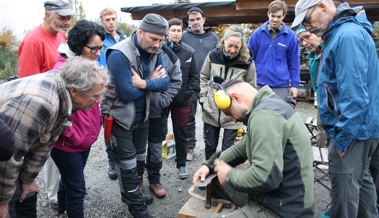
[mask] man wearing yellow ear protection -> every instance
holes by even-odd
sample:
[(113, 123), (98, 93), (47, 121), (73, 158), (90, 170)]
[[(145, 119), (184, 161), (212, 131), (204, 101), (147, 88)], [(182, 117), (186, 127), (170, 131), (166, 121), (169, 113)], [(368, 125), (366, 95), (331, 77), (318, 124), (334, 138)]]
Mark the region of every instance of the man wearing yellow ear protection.
[[(215, 165), (213, 160), (206, 163), (194, 174), (193, 184), (199, 180), (204, 181), (209, 173), (217, 172), (219, 184), (214, 184), (215, 197), (230, 200), (240, 208), (225, 215), (228, 217), (292, 217), (313, 218), (314, 214), (312, 153), (308, 132), (298, 112), (285, 102), (266, 85), (258, 91), (248, 83), (238, 80), (231, 80), (223, 83), (220, 88), (231, 100), (229, 105), (223, 103), (225, 96), (213, 97), (218, 107), (229, 106), (221, 110), (235, 122), (242, 122), (247, 125), (247, 133), (237, 142), (219, 155), (220, 164)], [(243, 169), (233, 168), (239, 164), (244, 163), (247, 159), (251, 165)]]

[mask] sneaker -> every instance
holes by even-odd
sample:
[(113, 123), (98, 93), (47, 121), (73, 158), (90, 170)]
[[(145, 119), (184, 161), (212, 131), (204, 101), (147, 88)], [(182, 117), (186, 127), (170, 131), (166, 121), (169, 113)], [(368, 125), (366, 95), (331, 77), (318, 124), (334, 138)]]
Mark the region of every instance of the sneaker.
[(53, 210), (58, 210), (58, 204), (51, 201), (50, 202), (50, 208)]
[(187, 150), (187, 155), (186, 160), (188, 161), (192, 161), (193, 159), (194, 152), (194, 148), (191, 148)]
[(332, 214), (332, 206), (331, 208), (328, 204), (327, 208), (328, 207), (330, 208), (328, 208), (323, 212), (321, 213), (320, 217), (323, 218), (331, 218)]
[(162, 185), (159, 183), (156, 184), (151, 184), (149, 185), (149, 189), (153, 192), (156, 197), (161, 199), (166, 197), (166, 192)]
[(58, 211), (55, 216), (55, 217), (60, 218), (67, 218), (68, 217), (65, 211), (62, 215), (61, 213), (58, 217)]
[(180, 167), (178, 168), (179, 178), (182, 179), (186, 179), (188, 175), (186, 171), (185, 167)]
[(118, 177), (117, 172), (115, 166), (116, 165), (109, 165), (108, 170), (108, 177), (112, 180), (116, 180)]

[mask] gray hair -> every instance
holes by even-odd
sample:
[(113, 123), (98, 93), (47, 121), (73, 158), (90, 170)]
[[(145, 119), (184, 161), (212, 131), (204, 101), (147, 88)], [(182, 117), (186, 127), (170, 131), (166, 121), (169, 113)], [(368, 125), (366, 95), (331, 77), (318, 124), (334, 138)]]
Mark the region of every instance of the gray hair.
[(87, 92), (92, 89), (95, 85), (100, 84), (107, 84), (109, 77), (108, 73), (106, 69), (100, 66), (98, 62), (90, 60), (80, 56), (73, 56), (75, 57), (68, 58), (62, 66), (60, 75), (65, 83), (65, 87), (68, 89), (71, 87), (75, 88), (79, 93), (83, 93)]
[[(54, 16), (56, 12), (55, 10), (50, 10), (52, 11), (47, 11), (45, 12), (50, 13), (48, 14), (52, 17), (54, 17)], [(47, 19), (46, 18), (46, 16), (44, 16), (43, 20)]]

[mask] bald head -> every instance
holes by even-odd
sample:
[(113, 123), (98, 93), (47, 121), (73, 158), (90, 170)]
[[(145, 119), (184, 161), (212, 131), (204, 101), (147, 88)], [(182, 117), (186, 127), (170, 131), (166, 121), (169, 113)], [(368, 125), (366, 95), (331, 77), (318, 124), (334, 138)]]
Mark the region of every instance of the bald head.
[(248, 83), (240, 80), (230, 80), (222, 84), (224, 90), (228, 93), (230, 97), (232, 102), (229, 108), (222, 110), (226, 115), (231, 117), (235, 122), (242, 122), (246, 125), (248, 118), (246, 117), (246, 113), (251, 110), (252, 103), (258, 91), (254, 87)]

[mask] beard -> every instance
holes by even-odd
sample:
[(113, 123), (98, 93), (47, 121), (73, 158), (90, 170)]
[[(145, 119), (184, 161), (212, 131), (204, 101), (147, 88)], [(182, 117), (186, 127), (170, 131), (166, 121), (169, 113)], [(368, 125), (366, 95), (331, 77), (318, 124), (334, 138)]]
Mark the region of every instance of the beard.
[(66, 34), (68, 32), (70, 25), (67, 25), (63, 24), (59, 26), (57, 24), (53, 18), (50, 23), (50, 25), (55, 31), (60, 32)]
[(309, 29), (308, 31), (318, 36), (318, 37), (322, 37), (325, 32), (326, 32), (329, 25), (330, 24), (328, 20), (325, 16), (323, 16), (320, 14), (318, 14), (317, 19), (317, 23), (318, 23), (317, 27)]

